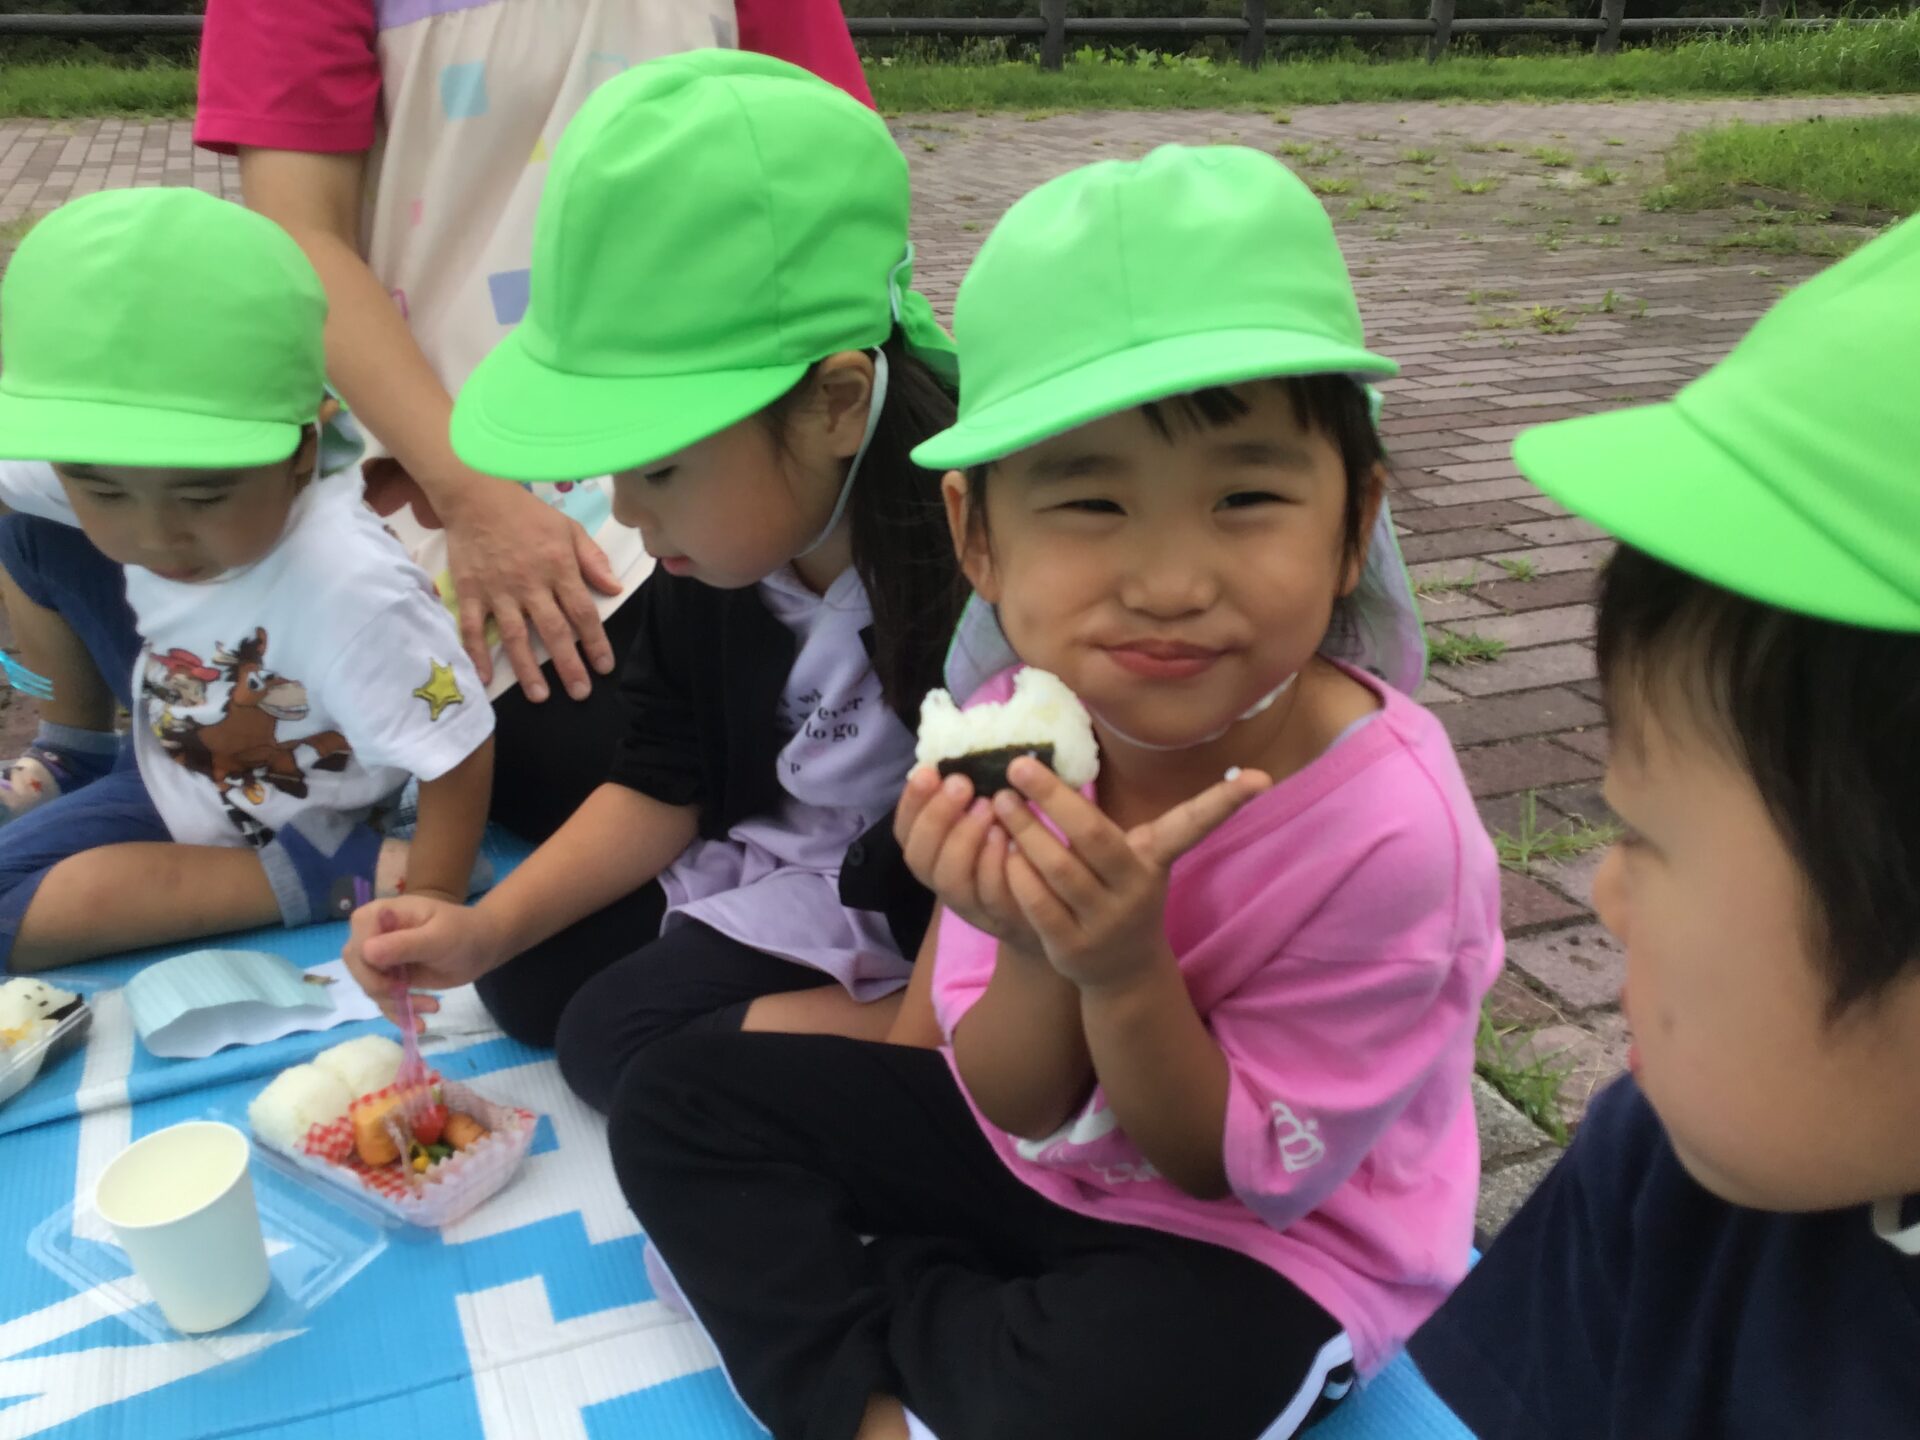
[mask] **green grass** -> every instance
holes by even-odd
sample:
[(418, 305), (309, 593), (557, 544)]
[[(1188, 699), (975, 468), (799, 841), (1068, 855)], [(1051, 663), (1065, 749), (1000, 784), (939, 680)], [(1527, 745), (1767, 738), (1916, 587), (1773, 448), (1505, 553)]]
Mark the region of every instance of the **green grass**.
[(1498, 1025), (1483, 1006), (1476, 1042), (1476, 1070), (1492, 1087), (1562, 1147), (1569, 1142), (1569, 1132), (1559, 1106), (1559, 1094), (1571, 1067), (1559, 1062), (1559, 1054), (1538, 1057), (1526, 1062), (1516, 1061), (1514, 1053), (1525, 1040), (1513, 1041), (1519, 1027)]
[(1317, 147), (1310, 142), (1292, 141), (1284, 141), (1275, 147), (1274, 153), (1281, 157), (1302, 158), (1313, 154)]
[(1622, 217), (1618, 213), (1597, 214), (1594, 218), (1594, 224), (1603, 227), (1612, 227), (1620, 225)]
[(1376, 192), (1369, 192), (1361, 195), (1348, 204), (1349, 213), (1359, 213), (1365, 211), (1375, 211), (1390, 212), (1399, 210), (1401, 201), (1393, 195)]
[(1507, 575), (1511, 579), (1519, 581), (1530, 581), (1537, 577), (1537, 567), (1533, 561), (1523, 558), (1495, 560), (1495, 562)]
[(1577, 327), (1577, 320), (1568, 316), (1562, 307), (1535, 305), (1528, 308), (1527, 319), (1540, 332), (1548, 334), (1560, 334), (1569, 333)]
[(1593, 850), (1613, 844), (1621, 836), (1619, 827), (1612, 824), (1595, 825), (1583, 819), (1567, 820), (1544, 826), (1539, 823), (1536, 794), (1530, 790), (1524, 798), (1518, 834), (1500, 831), (1491, 836), (1501, 865), (1516, 872), (1529, 873), (1538, 862), (1563, 863)]
[(1486, 289), (1474, 288), (1467, 291), (1465, 297), (1468, 303), (1476, 305), (1492, 302), (1514, 300), (1517, 296), (1517, 292), (1506, 289)]
[(1339, 177), (1309, 177), (1307, 183), (1316, 195), (1333, 196), (1345, 195), (1352, 191), (1354, 183), (1351, 179)]
[(1559, 147), (1537, 146), (1528, 150), (1528, 155), (1546, 168), (1565, 168), (1571, 166), (1574, 157), (1571, 151)]
[[(1013, 110), (1027, 114), (1105, 108), (1218, 108), (1275, 111), (1299, 104), (1397, 100), (1583, 100), (1661, 96), (1920, 92), (1920, 14), (1878, 26), (1842, 24), (1821, 33), (1707, 37), (1674, 44), (1633, 47), (1603, 63), (1581, 53), (1511, 57), (1455, 56), (1433, 66), (1418, 58), (1379, 61), (1345, 58), (1293, 58), (1249, 72), (1237, 64), (1155, 52), (1080, 50), (1057, 75), (1044, 72), (1032, 61), (954, 63), (904, 56), (868, 63), (877, 103), (888, 113)], [(80, 62), (65, 64), (13, 64), (0, 69), (0, 116), (185, 115), (193, 108), (194, 74), (189, 67), (159, 63), (136, 69)]]
[(1501, 183), (1500, 177), (1490, 175), (1477, 177), (1471, 179), (1456, 173), (1450, 180), (1455, 191), (1465, 194), (1476, 195), (1489, 193), (1498, 189)]
[(1400, 152), (1400, 161), (1407, 163), (1425, 166), (1430, 165), (1438, 159), (1438, 152), (1426, 149), (1408, 149)]
[(1427, 633), (1427, 647), (1429, 660), (1436, 665), (1453, 666), (1490, 661), (1502, 654), (1507, 647), (1504, 642), (1472, 634), (1458, 634), (1447, 631), (1436, 631), (1429, 629)]
[(27, 117), (58, 119), (105, 115), (152, 116), (184, 116), (192, 113), (195, 95), (195, 71), (190, 67), (158, 62), (137, 69), (94, 63), (27, 65), (0, 65), (0, 118)]
[(868, 69), (878, 102), (885, 111), (1023, 109), (1039, 103), (1071, 108), (1239, 108), (1269, 110), (1281, 106), (1342, 101), (1556, 99), (1732, 94), (1901, 93), (1920, 90), (1920, 15), (1882, 25), (1841, 25), (1820, 33), (1707, 37), (1674, 44), (1631, 48), (1603, 63), (1586, 54), (1498, 57), (1455, 56), (1433, 66), (1422, 60), (1290, 59), (1249, 72), (1230, 62), (1217, 65), (1195, 57), (1081, 50), (1059, 75), (1049, 75), (1028, 61), (961, 66), (902, 59)]
[(1685, 138), (1668, 156), (1668, 183), (1658, 194), (1664, 208), (1692, 210), (1742, 203), (1744, 190), (1779, 192), (1798, 198), (1803, 209), (1821, 211), (1848, 208), (1901, 216), (1920, 210), (1920, 115), (1897, 115), (1859, 119), (1821, 119), (1778, 125), (1729, 124)]
[(1413, 586), (1416, 597), (1429, 597), (1455, 593), (1469, 592), (1479, 583), (1480, 573), (1477, 564), (1472, 571), (1464, 575), (1437, 577), (1417, 582)]
[(1836, 235), (1805, 227), (1775, 225), (1733, 232), (1716, 238), (1712, 243), (1719, 249), (1749, 250), (1767, 253), (1799, 255), (1823, 258), (1839, 258), (1851, 252), (1861, 242), (1859, 237)]
[(1581, 172), (1584, 178), (1596, 186), (1610, 186), (1616, 183), (1619, 178), (1618, 173), (1603, 165), (1596, 164), (1585, 168)]

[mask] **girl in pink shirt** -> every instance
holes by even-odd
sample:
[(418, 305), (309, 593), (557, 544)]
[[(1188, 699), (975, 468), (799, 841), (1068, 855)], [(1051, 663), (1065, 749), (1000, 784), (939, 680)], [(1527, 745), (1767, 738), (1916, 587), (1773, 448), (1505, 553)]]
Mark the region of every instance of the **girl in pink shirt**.
[(1015, 761), (997, 796), (917, 770), (895, 818), (908, 865), (942, 900), (945, 918), (919, 960), (897, 1041), (924, 1022), (938, 1051), (807, 1036), (683, 1036), (659, 1044), (626, 1070), (610, 1115), (615, 1167), (670, 1279), (711, 1334), (744, 1402), (777, 1437), (1284, 1437), (1306, 1428), (1392, 1353), (1465, 1272), (1479, 1163), (1469, 1087), (1477, 1009), (1501, 962), (1497, 865), (1441, 726), (1408, 699), (1422, 666), (1419, 621), (1383, 502), (1384, 462), (1363, 378), (1396, 369), (1369, 351), (1330, 223), (1307, 187), (1267, 155), (1234, 147), (1165, 148), (1138, 162), (1096, 165), (1045, 185), (1010, 210), (968, 274), (955, 312), (963, 381), (959, 423), (914, 452), (938, 470), (960, 560), (977, 593), (948, 658), (948, 684), (970, 705), (1004, 700), (1021, 663), (1057, 674), (1087, 707), (1101, 752), (1098, 780), (1078, 793), (1032, 757)]

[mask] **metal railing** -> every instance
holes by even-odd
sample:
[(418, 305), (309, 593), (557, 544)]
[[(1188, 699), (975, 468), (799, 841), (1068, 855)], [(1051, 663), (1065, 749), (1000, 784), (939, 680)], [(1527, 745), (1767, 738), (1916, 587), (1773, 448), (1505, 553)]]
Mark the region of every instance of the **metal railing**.
[[(1041, 65), (1052, 70), (1063, 66), (1068, 38), (1131, 39), (1238, 38), (1240, 62), (1252, 68), (1261, 64), (1274, 37), (1427, 37), (1427, 59), (1437, 62), (1456, 35), (1593, 35), (1597, 54), (1614, 54), (1624, 36), (1664, 33), (1740, 31), (1758, 27), (1822, 29), (1830, 20), (1781, 19), (1778, 0), (1762, 0), (1758, 16), (1625, 18), (1625, 0), (1602, 0), (1599, 18), (1456, 18), (1456, 0), (1432, 0), (1426, 18), (1269, 18), (1266, 0), (1244, 0), (1241, 17), (1169, 18), (1067, 16), (1065, 0), (1037, 0), (1038, 15), (1005, 18), (849, 17), (849, 29), (856, 38), (998, 38), (1039, 40)], [(202, 27), (200, 16), (0, 14), (0, 35), (111, 37), (194, 34)]]

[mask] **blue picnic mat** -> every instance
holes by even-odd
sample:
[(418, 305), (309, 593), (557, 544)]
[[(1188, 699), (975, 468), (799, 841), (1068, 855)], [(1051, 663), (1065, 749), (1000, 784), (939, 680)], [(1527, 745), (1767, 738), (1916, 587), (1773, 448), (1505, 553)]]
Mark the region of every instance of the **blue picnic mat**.
[[(0, 1440), (31, 1436), (124, 1440), (199, 1440), (269, 1434), (284, 1440), (469, 1437), (479, 1440), (741, 1440), (765, 1434), (737, 1403), (701, 1329), (655, 1300), (641, 1261), (642, 1236), (613, 1179), (602, 1118), (571, 1096), (550, 1056), (500, 1036), (470, 990), (449, 994), (427, 1057), (445, 1075), (542, 1114), (531, 1157), (509, 1186), (465, 1220), (439, 1231), (378, 1227), (255, 1162), (263, 1214), (277, 1194), (295, 1195), (365, 1242), (341, 1268), (347, 1279), (314, 1305), (299, 1304), (301, 1251), (274, 1257), (276, 1286), (256, 1312), (216, 1337), (180, 1338), (147, 1306), (128, 1309), (125, 1263), (85, 1204), (94, 1177), (127, 1142), (184, 1119), (215, 1117), (244, 1124), (245, 1106), (274, 1072), (382, 1022), (365, 1022), (191, 1060), (157, 1060), (138, 1045), (119, 988), (139, 965), (193, 945), (65, 969), (49, 978), (87, 992), (97, 1015), (85, 1046), (56, 1063), (0, 1114), (0, 1232), (9, 1251), (0, 1269)], [(1319, 1434), (1330, 1440), (1467, 1440), (1404, 1359), (1350, 1401)], [(221, 944), (270, 950), (306, 967), (337, 956), (345, 925), (241, 935)], [(509, 842), (488, 842), (500, 874), (525, 853)]]

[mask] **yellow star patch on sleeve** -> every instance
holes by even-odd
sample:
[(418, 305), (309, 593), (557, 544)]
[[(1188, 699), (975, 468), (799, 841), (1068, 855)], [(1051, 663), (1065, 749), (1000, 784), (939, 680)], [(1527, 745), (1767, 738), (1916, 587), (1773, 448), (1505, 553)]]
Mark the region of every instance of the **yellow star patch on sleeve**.
[(466, 699), (459, 689), (452, 666), (430, 660), (431, 670), (428, 682), (410, 693), (425, 702), (429, 708), (431, 721), (437, 721), (448, 707), (463, 703)]

